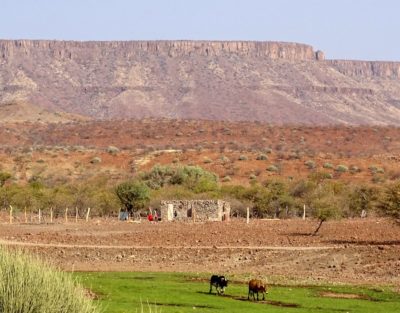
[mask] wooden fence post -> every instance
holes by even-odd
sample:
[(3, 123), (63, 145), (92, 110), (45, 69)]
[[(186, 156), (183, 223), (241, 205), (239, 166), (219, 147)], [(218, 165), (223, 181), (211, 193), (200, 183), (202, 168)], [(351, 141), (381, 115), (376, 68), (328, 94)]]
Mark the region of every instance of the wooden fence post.
[(13, 213), (13, 208), (10, 204), (10, 210), (9, 215), (10, 213), (9, 218), (10, 223), (11, 225), (13, 221), (13, 217), (12, 213), (13, 215), (12, 211)]
[(41, 224), (41, 209), (39, 209), (38, 216), (39, 224)]
[(76, 206), (76, 210), (74, 211), (76, 211), (75, 220), (76, 224), (78, 221), (78, 209)]
[(25, 206), (24, 211), (24, 215), (25, 223), (27, 223), (27, 211)]
[(120, 220), (120, 216), (121, 208), (119, 208), (117, 218), (118, 222)]
[(51, 206), (50, 211), (50, 223), (53, 223), (53, 209)]
[(65, 214), (65, 221), (67, 224), (68, 220), (68, 207), (66, 207)]
[(249, 224), (249, 218), (250, 216), (249, 211), (249, 207), (247, 207), (246, 218), (246, 223)]
[(302, 219), (305, 220), (306, 216), (306, 206), (304, 203), (303, 210), (303, 214)]
[(86, 222), (90, 221), (89, 220), (89, 216), (91, 208), (89, 207), (86, 214)]

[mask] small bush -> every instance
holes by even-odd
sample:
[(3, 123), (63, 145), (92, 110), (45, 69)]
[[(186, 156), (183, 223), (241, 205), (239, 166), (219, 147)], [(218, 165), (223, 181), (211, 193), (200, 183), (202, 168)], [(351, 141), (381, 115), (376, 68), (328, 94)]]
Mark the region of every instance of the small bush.
[(243, 161), (248, 160), (247, 156), (243, 155), (240, 155), (238, 159), (238, 160)]
[(342, 173), (346, 172), (348, 171), (348, 167), (344, 165), (339, 165), (336, 167), (336, 171)]
[(0, 311), (3, 313), (61, 312), (76, 313), (94, 313), (99, 311), (93, 303), (85, 295), (84, 289), (77, 285), (72, 278), (68, 274), (57, 271), (48, 266), (44, 266), (39, 260), (33, 257), (25, 255), (20, 252), (10, 252), (0, 247)]
[(205, 157), (203, 161), (204, 164), (208, 164), (213, 162), (212, 161), (210, 158), (206, 157)]
[(107, 148), (107, 152), (114, 155), (115, 154), (116, 154), (120, 151), (117, 147), (113, 146), (108, 146)]
[(373, 174), (377, 173), (378, 167), (374, 166), (369, 166), (368, 168), (372, 174)]
[(251, 174), (249, 177), (250, 180), (255, 180), (256, 179), (256, 175), (255, 174)]
[(307, 166), (308, 169), (314, 169), (316, 166), (315, 162), (312, 160), (308, 160), (303, 163)]
[(225, 176), (220, 180), (223, 182), (230, 182), (231, 181), (231, 177), (229, 176)]
[(334, 166), (330, 163), (324, 163), (323, 166), (323, 168), (328, 169), (332, 169), (333, 167)]
[(95, 157), (89, 162), (93, 164), (101, 163), (101, 161), (102, 161), (100, 157)]
[(272, 149), (270, 148), (265, 148), (264, 151), (264, 153), (269, 154), (273, 153), (272, 152)]
[(256, 160), (268, 160), (268, 156), (265, 154), (259, 154), (256, 158)]
[(230, 162), (230, 159), (227, 157), (223, 155), (220, 157), (221, 162), (224, 164)]
[(279, 170), (279, 168), (278, 167), (274, 165), (270, 165), (267, 169), (267, 171), (272, 172), (278, 172)]
[(349, 171), (354, 174), (354, 173), (358, 173), (362, 171), (357, 167), (358, 166), (352, 165), (349, 167)]

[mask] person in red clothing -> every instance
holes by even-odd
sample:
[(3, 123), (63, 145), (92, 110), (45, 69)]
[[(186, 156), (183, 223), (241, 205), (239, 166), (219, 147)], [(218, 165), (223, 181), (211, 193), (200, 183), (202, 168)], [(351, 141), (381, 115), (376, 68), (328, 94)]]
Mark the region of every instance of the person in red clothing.
[(151, 207), (149, 207), (149, 212), (147, 217), (150, 222), (154, 220)]

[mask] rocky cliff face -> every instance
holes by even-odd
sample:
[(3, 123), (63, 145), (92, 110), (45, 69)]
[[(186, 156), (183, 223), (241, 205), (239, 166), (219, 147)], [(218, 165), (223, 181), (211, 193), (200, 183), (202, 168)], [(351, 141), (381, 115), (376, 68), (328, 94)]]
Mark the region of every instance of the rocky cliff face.
[(326, 62), (336, 69), (341, 73), (348, 76), (357, 76), (367, 78), (376, 77), (383, 78), (400, 79), (400, 62), (393, 62), (371, 61), (365, 61), (343, 60), (330, 60)]
[[(257, 120), (280, 124), (333, 124), (337, 123), (354, 124), (387, 124), (400, 125), (400, 62), (381, 62), (326, 60), (323, 51), (314, 51), (311, 46), (293, 43), (236, 41), (152, 41), (96, 42), (10, 40), (2, 40), (0, 44), (0, 110), (7, 104), (23, 103), (24, 112), (36, 114), (41, 111), (70, 113), (98, 119), (160, 117), (225, 120)], [(7, 106), (8, 110), (15, 106)]]
[(316, 57), (312, 47), (308, 45), (295, 43), (275, 42), (233, 41), (129, 41), (95, 42), (61, 41), (34, 40), (0, 40), (0, 54), (3, 59), (8, 59), (18, 56), (30, 56), (37, 55), (38, 53), (57, 58), (65, 58), (69, 59), (80, 58), (88, 52), (95, 55), (100, 54), (101, 56), (110, 55), (122, 57), (132, 57), (144, 54), (151, 54), (155, 56), (166, 56), (170, 57), (185, 56), (220, 56), (228, 54), (235, 54), (239, 56), (265, 57), (273, 59), (304, 60), (314, 60)]

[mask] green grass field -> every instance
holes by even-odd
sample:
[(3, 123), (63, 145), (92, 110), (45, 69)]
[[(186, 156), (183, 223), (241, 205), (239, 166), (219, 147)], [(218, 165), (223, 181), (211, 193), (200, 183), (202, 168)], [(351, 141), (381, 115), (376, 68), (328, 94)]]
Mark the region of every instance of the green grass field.
[[(161, 312), (165, 313), (182, 312), (196, 312), (200, 313), (223, 312), (232, 313), (251, 312), (286, 312), (301, 313), (320, 312), (383, 313), (400, 313), (400, 295), (385, 289), (344, 286), (309, 286), (305, 287), (281, 286), (271, 286), (265, 302), (259, 301), (258, 303), (247, 300), (247, 286), (242, 283), (229, 283), (225, 296), (219, 296), (209, 293), (208, 275), (204, 275), (172, 273), (142, 273), (130, 272), (124, 273), (102, 272), (100, 273), (76, 273), (85, 287), (89, 288), (98, 295), (98, 300), (106, 313), (116, 313), (141, 312), (141, 304), (143, 304), (143, 312)], [(344, 298), (344, 294), (349, 296), (358, 297), (358, 299)], [(147, 303), (151, 304), (150, 308)]]

